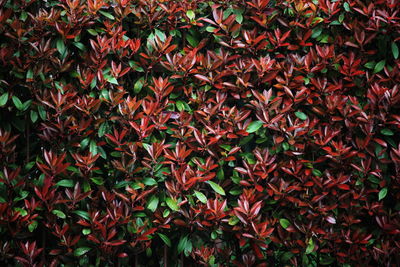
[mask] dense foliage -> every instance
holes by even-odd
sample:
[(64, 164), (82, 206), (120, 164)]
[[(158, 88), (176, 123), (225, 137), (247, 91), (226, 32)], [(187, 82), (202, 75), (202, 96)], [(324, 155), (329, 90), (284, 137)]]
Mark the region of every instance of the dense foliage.
[(200, 266), (400, 266), (400, 3), (396, 0), (237, 0), (213, 1), (173, 0), (0, 0), (0, 255), (0, 266)]

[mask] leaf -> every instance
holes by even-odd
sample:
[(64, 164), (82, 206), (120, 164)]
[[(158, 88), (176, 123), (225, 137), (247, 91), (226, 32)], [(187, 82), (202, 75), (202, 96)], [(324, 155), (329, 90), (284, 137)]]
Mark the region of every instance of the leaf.
[(207, 26), (209, 27), (206, 27), (206, 31), (212, 33), (216, 30), (216, 28), (211, 26)]
[(15, 106), (18, 110), (23, 110), (24, 106), (20, 100), (17, 96), (12, 96), (12, 100)]
[(134, 85), (134, 93), (138, 94), (142, 89), (144, 84), (144, 77), (142, 77), (136, 81)]
[(304, 113), (300, 111), (296, 111), (298, 112), (295, 112), (295, 116), (300, 119), (302, 120), (306, 120), (307, 119), (307, 115)]
[(159, 198), (157, 196), (153, 195), (148, 202), (147, 207), (150, 211), (155, 212), (156, 208), (157, 209), (159, 202)]
[(313, 169), (312, 172), (314, 175), (319, 177), (322, 176), (322, 172), (321, 171), (317, 169)]
[(36, 111), (32, 110), (31, 109), (30, 116), (32, 123), (35, 123), (37, 121), (38, 117), (38, 113)]
[(89, 235), (91, 233), (91, 229), (82, 229), (82, 233), (85, 235)]
[(189, 9), (186, 13), (187, 17), (191, 20), (193, 20), (195, 18), (195, 14), (194, 11), (190, 10)]
[(394, 134), (392, 130), (385, 128), (386, 129), (382, 129), (380, 132), (384, 135), (389, 136), (393, 136)]
[(75, 185), (73, 180), (67, 179), (62, 179), (64, 180), (60, 180), (56, 185), (56, 186), (69, 187), (74, 187), (74, 185)]
[(3, 93), (0, 97), (0, 107), (4, 106), (7, 102), (8, 101), (9, 93), (7, 92), (5, 93)]
[(290, 221), (284, 218), (283, 218), (279, 220), (281, 226), (285, 229), (289, 227), (291, 223), (290, 222)]
[(186, 235), (185, 237), (181, 237), (178, 244), (177, 249), (178, 254), (182, 253), (185, 249), (187, 245), (188, 241), (188, 237)]
[(384, 188), (383, 188), (379, 191), (378, 195), (378, 199), (379, 201), (386, 197), (388, 190), (388, 188), (386, 187)]
[(185, 110), (185, 104), (182, 100), (178, 100), (177, 102), (176, 100), (176, 106), (178, 110), (178, 111), (182, 111)]
[(66, 49), (65, 45), (62, 39), (58, 39), (56, 43), (56, 45), (57, 49), (61, 56), (64, 56)]
[(375, 67), (376, 63), (377, 62), (372, 61), (368, 62), (363, 66), (369, 69), (373, 69)]
[(376, 73), (378, 73), (383, 70), (386, 62), (385, 60), (382, 60), (380, 61), (375, 65), (374, 70), (373, 72)]
[(166, 200), (165, 201), (169, 208), (174, 211), (178, 211), (179, 210), (179, 206), (178, 206), (176, 201), (174, 199), (170, 198), (166, 198)]
[(171, 247), (171, 242), (169, 238), (165, 235), (160, 233), (157, 233), (158, 235), (168, 247)]
[(75, 210), (77, 211), (72, 211), (72, 212), (81, 217), (89, 221), (90, 221), (90, 216), (88, 212), (80, 210)]
[(207, 204), (207, 197), (201, 192), (195, 190), (194, 193), (198, 200), (205, 204), (206, 202)]
[(350, 11), (350, 6), (348, 2), (345, 2), (343, 5), (344, 8), (346, 12), (350, 12), (351, 10)]
[(216, 183), (211, 181), (207, 181), (207, 182), (215, 192), (219, 194), (224, 196), (226, 195), (224, 190), (220, 185)]
[(28, 229), (31, 233), (32, 232), (37, 228), (38, 224), (38, 223), (37, 221), (33, 221), (28, 225)]
[(99, 177), (93, 177), (89, 179), (95, 184), (98, 185), (103, 185), (104, 183), (104, 182), (103, 178)]
[(246, 132), (250, 133), (254, 133), (255, 132), (263, 126), (263, 122), (261, 121), (254, 121), (252, 122), (248, 125), (248, 126), (246, 130)]
[(78, 257), (79, 257), (85, 254), (91, 250), (91, 248), (87, 247), (79, 247), (81, 248), (77, 248), (74, 252), (74, 255)]
[(396, 43), (394, 42), (392, 42), (391, 47), (392, 53), (394, 58), (397, 59), (398, 59), (399, 55), (399, 49)]
[(312, 238), (308, 241), (307, 249), (306, 247), (306, 252), (304, 253), (308, 254), (312, 253), (315, 247), (315, 244)]
[(195, 47), (193, 48), (197, 47), (197, 46), (199, 42), (195, 37), (189, 34), (187, 34), (186, 37), (186, 39), (192, 47)]
[(65, 219), (66, 217), (65, 213), (59, 210), (53, 210), (52, 213), (58, 217), (62, 219)]
[(115, 20), (115, 17), (111, 14), (107, 12), (100, 10), (99, 9), (99, 13), (100, 13), (106, 17), (111, 20)]
[(236, 14), (236, 18), (235, 19), (237, 23), (242, 24), (243, 20), (243, 15), (239, 13), (240, 14)]

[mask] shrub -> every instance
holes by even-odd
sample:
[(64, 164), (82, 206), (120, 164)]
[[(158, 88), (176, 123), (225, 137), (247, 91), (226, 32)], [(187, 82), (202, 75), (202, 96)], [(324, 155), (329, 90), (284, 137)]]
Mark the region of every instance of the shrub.
[(400, 266), (400, 92), (399, 50), (400, 30), (400, 8), (397, 0), (251, 0), (245, 1), (81, 0), (0, 0), (0, 59), (3, 65), (0, 71), (0, 259), (2, 266), (178, 266)]

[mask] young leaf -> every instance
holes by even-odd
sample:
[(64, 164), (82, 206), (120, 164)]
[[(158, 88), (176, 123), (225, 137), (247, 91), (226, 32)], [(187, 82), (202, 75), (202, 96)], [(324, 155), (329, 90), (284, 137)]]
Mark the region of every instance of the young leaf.
[(255, 132), (263, 126), (263, 122), (261, 121), (254, 121), (252, 122), (248, 125), (248, 126), (246, 130), (246, 132), (250, 133), (254, 133)]
[(207, 182), (215, 192), (221, 195), (225, 195), (224, 196), (226, 195), (224, 190), (220, 185), (216, 183), (211, 181), (207, 181)]

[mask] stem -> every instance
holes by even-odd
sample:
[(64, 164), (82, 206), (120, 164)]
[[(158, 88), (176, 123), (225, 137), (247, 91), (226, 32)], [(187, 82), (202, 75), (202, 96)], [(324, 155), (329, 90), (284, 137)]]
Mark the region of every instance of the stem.
[(164, 244), (164, 267), (168, 267), (168, 250), (166, 244)]

